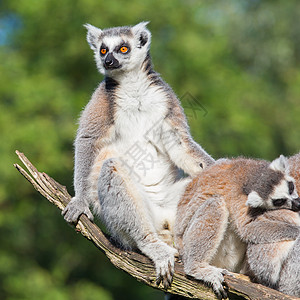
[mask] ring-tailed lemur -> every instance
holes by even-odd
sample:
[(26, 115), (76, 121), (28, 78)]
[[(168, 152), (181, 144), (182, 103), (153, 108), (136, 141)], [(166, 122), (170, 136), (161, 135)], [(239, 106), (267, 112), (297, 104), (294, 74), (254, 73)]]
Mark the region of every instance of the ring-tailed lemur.
[[(300, 254), (300, 235), (293, 238), (275, 242), (259, 244), (253, 243), (248, 244), (247, 249), (247, 273), (255, 281), (278, 290), (286, 294), (293, 296), (300, 297), (300, 262), (299, 258)], [(300, 218), (299, 213), (287, 210), (278, 210), (274, 211), (269, 211), (265, 212), (265, 217), (280, 225), (283, 228), (291, 226), (298, 226), (300, 229)], [(289, 173), (295, 180), (295, 186), (290, 183), (290, 192), (295, 188), (299, 191), (300, 189), (300, 153), (289, 158)]]
[(299, 225), (285, 224), (268, 217), (267, 211), (282, 209), (300, 211), (300, 201), (296, 189), (292, 189), (295, 180), (288, 174), (288, 164), (285, 157), (281, 156), (271, 163), (261, 160), (239, 158), (235, 159), (222, 159), (202, 172), (187, 186), (186, 191), (178, 205), (175, 227), (175, 243), (183, 260), (185, 272), (189, 275), (206, 283), (211, 286), (219, 298), (226, 298), (226, 288), (224, 288), (224, 274), (228, 274), (228, 271), (241, 272), (244, 268), (246, 248), (248, 244), (270, 243), (295, 240), (299, 234)]
[(174, 256), (178, 251), (173, 247), (173, 225), (175, 218), (177, 204), (190, 178), (180, 179), (180, 169), (190, 176), (194, 176), (215, 162), (191, 137), (185, 116), (179, 101), (172, 90), (153, 69), (149, 53), (151, 34), (146, 27), (147, 23), (143, 22), (131, 27), (119, 27), (102, 30), (91, 25), (87, 25), (87, 40), (94, 53), (98, 70), (105, 75), (105, 79), (96, 90), (82, 113), (75, 142), (75, 171), (74, 176), (75, 196), (63, 212), (66, 221), (75, 223), (82, 212), (92, 219), (91, 207), (98, 214), (115, 240), (126, 249), (138, 248), (155, 263), (158, 284), (162, 281), (166, 289), (171, 283), (174, 267)]

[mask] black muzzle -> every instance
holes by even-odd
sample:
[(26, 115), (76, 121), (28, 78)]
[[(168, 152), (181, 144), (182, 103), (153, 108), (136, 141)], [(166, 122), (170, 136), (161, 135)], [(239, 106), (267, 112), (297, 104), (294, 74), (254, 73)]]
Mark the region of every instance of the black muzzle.
[(292, 211), (299, 212), (300, 210), (300, 199), (299, 197), (297, 198), (292, 200)]
[(107, 57), (105, 58), (104, 65), (105, 69), (109, 70), (116, 69), (120, 68), (120, 64), (118, 60), (114, 57), (112, 53), (108, 53)]

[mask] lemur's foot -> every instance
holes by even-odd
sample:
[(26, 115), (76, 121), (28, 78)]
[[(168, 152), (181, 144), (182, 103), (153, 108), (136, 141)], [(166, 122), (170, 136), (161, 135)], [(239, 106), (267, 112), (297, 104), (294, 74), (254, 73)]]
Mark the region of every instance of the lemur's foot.
[(226, 299), (227, 297), (227, 293), (228, 287), (224, 279), (224, 275), (232, 275), (229, 271), (212, 266), (206, 266), (208, 267), (203, 267), (199, 268), (196, 272), (191, 272), (194, 274), (188, 274), (199, 280), (204, 282), (207, 285), (212, 288), (218, 299)]

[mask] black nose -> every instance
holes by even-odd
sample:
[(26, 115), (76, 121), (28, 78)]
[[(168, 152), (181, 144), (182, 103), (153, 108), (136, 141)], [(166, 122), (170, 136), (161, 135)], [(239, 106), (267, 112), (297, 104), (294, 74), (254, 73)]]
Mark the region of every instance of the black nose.
[(300, 199), (299, 197), (295, 199), (293, 199), (292, 204), (292, 210), (296, 212), (299, 212), (300, 210)]
[(104, 63), (104, 67), (107, 69), (116, 69), (120, 67), (119, 61), (114, 57), (112, 53), (109, 53), (105, 59)]

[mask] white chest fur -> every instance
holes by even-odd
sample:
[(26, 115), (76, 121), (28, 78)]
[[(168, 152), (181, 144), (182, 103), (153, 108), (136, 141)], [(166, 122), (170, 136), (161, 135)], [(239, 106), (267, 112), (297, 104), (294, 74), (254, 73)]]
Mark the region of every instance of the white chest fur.
[(137, 75), (134, 79), (130, 76), (123, 80), (116, 93), (116, 131), (120, 138), (126, 140), (126, 141), (139, 140), (154, 126), (161, 122), (166, 113), (167, 107), (166, 96), (163, 91), (156, 87), (151, 85), (144, 73)]
[(176, 176), (176, 168), (165, 151), (160, 137), (162, 133), (162, 125), (167, 112), (167, 98), (165, 92), (156, 86), (152, 86), (145, 74), (140, 74), (133, 79), (130, 76), (123, 80), (117, 90), (115, 100), (116, 105), (115, 120), (115, 148), (119, 156), (127, 167), (130, 174), (136, 181), (144, 186), (147, 193), (155, 201), (165, 201), (166, 195), (166, 185), (173, 183)]
[(224, 268), (230, 271), (235, 272), (240, 272), (243, 268), (243, 263), (246, 251), (246, 245), (240, 239), (234, 231), (230, 224), (229, 224), (223, 239), (213, 260), (211, 264), (220, 268)]

